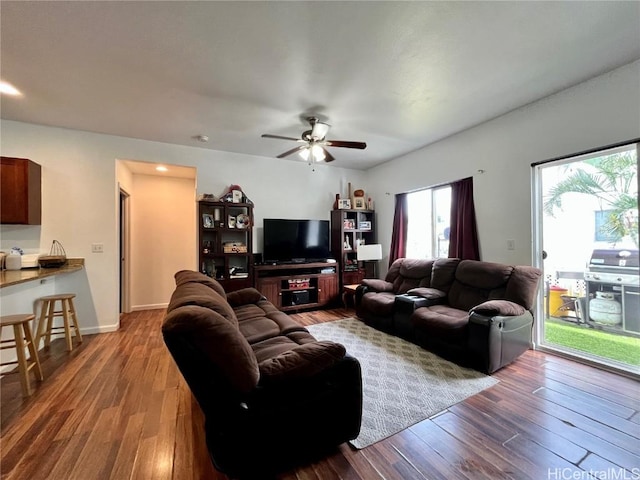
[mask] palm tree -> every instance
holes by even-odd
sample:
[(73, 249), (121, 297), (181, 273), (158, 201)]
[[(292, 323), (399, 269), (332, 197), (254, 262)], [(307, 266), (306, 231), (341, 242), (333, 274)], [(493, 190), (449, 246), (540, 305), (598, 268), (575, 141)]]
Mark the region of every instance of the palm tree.
[(581, 165), (564, 179), (551, 188), (544, 200), (544, 212), (553, 217), (555, 209), (562, 210), (562, 197), (568, 193), (578, 193), (596, 197), (600, 205), (601, 210), (610, 210), (601, 232), (612, 238), (617, 242), (628, 234), (637, 247), (639, 243), (638, 232), (638, 197), (637, 160), (635, 151), (626, 151), (584, 161), (592, 168)]

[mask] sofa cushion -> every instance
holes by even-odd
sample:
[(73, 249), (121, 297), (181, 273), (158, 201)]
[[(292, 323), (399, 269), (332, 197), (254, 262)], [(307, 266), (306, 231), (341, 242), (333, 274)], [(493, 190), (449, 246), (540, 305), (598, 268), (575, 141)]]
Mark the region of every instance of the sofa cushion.
[(539, 283), (539, 279), (541, 275), (541, 271), (535, 267), (525, 266), (515, 266), (505, 292), (505, 298), (522, 306), (528, 310), (532, 310)]
[(167, 309), (169, 312), (180, 307), (190, 305), (196, 305), (207, 308), (220, 314), (235, 325), (237, 325), (237, 319), (233, 310), (224, 297), (218, 293), (216, 289), (213, 289), (204, 283), (197, 281), (187, 281), (176, 287), (171, 298)]
[(464, 260), (459, 263), (455, 273), (455, 279), (449, 290), (448, 303), (452, 307), (467, 311), (479, 304), (491, 299), (503, 299), (507, 283), (513, 270), (512, 266), (488, 262), (469, 260)]
[(277, 356), (298, 346), (303, 344), (315, 342), (315, 338), (305, 330), (304, 332), (295, 332), (289, 335), (285, 335), (273, 337), (264, 340), (253, 344), (251, 346), (258, 364)]
[(421, 259), (411, 259), (403, 258), (397, 276), (393, 281), (394, 289), (395, 294), (405, 294), (409, 290), (421, 286), (429, 286), (423, 284), (422, 281), (426, 278), (430, 278), (433, 262), (433, 260)]
[(243, 305), (234, 309), (237, 318), (240, 331), (251, 344), (261, 341), (274, 336), (285, 335), (291, 332), (298, 331), (305, 331), (307, 330), (284, 313), (278, 310), (269, 302), (263, 299), (255, 304), (251, 304)]
[(226, 294), (221, 284), (214, 279), (199, 272), (188, 270), (183, 270), (178, 272), (174, 275), (176, 286), (192, 282), (200, 283), (212, 289), (224, 298), (226, 298)]
[(469, 286), (483, 288), (489, 290), (504, 287), (512, 273), (514, 268), (513, 266), (489, 262), (470, 260), (462, 260), (456, 270), (455, 279)]
[(455, 278), (455, 272), (461, 260), (456, 258), (443, 258), (435, 260), (432, 269), (431, 277), (429, 286), (447, 293), (449, 290)]
[(252, 349), (247, 341), (234, 324), (214, 310), (197, 305), (186, 305), (174, 309), (166, 316), (162, 328), (164, 333), (181, 335), (185, 337), (209, 359), (234, 388), (241, 392), (248, 392), (257, 386), (259, 377), (258, 364)]
[(256, 303), (265, 297), (255, 288), (244, 288), (239, 290), (228, 293), (226, 297), (228, 303), (234, 308), (240, 306), (253, 303)]
[(362, 309), (372, 313), (377, 316), (391, 316), (393, 313), (396, 294), (389, 292), (382, 292), (378, 293), (368, 292), (363, 295), (361, 302)]
[(327, 341), (321, 341), (296, 346), (276, 356), (259, 363), (260, 377), (260, 384), (292, 380), (309, 377), (335, 364), (345, 356), (346, 351), (343, 345)]
[(428, 337), (436, 337), (445, 338), (449, 340), (464, 338), (466, 336), (469, 319), (469, 313), (446, 305), (435, 305), (427, 307), (420, 307), (414, 312), (410, 319), (412, 324), (426, 333)]

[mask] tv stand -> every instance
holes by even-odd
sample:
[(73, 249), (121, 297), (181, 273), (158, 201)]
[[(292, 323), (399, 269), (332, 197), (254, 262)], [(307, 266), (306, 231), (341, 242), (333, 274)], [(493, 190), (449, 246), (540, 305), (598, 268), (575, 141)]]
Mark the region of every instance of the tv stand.
[(282, 311), (287, 311), (322, 307), (337, 301), (339, 292), (338, 283), (337, 264), (328, 262), (315, 262), (311, 263), (298, 263), (267, 265), (256, 265), (254, 269), (256, 281), (256, 288), (272, 303)]

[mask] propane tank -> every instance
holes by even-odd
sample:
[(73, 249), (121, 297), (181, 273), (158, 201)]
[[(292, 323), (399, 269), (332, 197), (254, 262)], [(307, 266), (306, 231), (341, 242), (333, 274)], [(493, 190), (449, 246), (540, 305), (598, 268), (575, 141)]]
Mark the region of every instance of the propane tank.
[(613, 292), (606, 292), (598, 291), (595, 292), (596, 298), (590, 300), (589, 305), (589, 315), (592, 320), (596, 322), (608, 325), (619, 325), (622, 321), (622, 308), (621, 303), (616, 300)]

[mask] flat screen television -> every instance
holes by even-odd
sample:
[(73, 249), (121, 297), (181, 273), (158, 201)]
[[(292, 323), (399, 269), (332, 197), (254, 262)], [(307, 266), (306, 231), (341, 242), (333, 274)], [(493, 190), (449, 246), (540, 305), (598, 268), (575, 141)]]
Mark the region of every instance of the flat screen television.
[(330, 256), (329, 229), (329, 220), (323, 220), (265, 219), (264, 218), (263, 229), (263, 258), (266, 263), (285, 263), (289, 262), (300, 263), (318, 261), (325, 261)]

